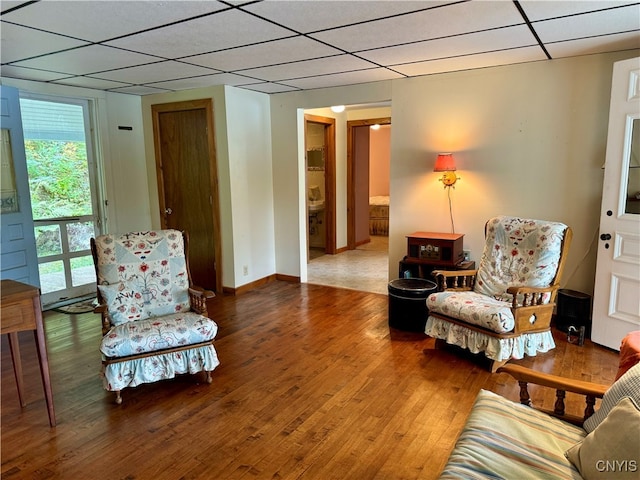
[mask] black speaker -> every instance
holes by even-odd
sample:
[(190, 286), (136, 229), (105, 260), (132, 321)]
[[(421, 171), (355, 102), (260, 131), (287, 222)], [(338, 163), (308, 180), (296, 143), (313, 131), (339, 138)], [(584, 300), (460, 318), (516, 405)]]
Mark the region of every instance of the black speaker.
[(581, 292), (565, 289), (559, 289), (557, 297), (557, 306), (555, 320), (556, 328), (565, 332), (569, 332), (569, 327), (574, 327), (577, 331), (581, 327), (585, 327), (585, 337), (590, 339), (592, 321), (591, 316), (591, 296)]

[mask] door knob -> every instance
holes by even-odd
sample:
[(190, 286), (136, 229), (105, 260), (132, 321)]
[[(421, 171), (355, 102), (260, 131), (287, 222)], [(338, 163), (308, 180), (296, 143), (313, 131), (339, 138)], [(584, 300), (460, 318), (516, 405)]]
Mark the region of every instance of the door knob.
[(169, 215), (172, 214), (172, 209), (170, 208), (165, 208), (165, 214)]
[(607, 241), (611, 239), (611, 235), (607, 233), (604, 233), (600, 235), (600, 239), (604, 241)]

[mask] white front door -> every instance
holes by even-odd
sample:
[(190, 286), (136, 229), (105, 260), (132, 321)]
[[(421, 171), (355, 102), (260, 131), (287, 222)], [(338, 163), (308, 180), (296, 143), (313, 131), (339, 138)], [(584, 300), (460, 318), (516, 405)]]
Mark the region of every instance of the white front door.
[(592, 341), (618, 351), (622, 338), (629, 332), (640, 329), (640, 57), (614, 63), (612, 84), (600, 225), (593, 308)]
[(45, 309), (94, 294), (96, 277), (90, 250), (90, 238), (98, 235), (100, 221), (98, 205), (96, 163), (94, 158), (88, 100), (82, 99), (45, 96), (22, 92), (20, 100), (31, 204), (36, 243), (42, 303)]

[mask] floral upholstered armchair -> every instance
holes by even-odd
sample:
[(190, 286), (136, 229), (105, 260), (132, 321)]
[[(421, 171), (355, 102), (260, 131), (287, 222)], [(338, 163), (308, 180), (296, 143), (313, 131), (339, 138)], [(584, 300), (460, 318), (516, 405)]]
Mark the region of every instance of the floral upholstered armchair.
[(219, 327), (208, 316), (206, 300), (214, 296), (213, 292), (192, 286), (188, 263), (188, 235), (176, 230), (162, 230), (98, 236), (90, 242), (96, 271), (98, 305), (94, 311), (101, 314), (103, 337), (101, 343), (103, 381), (105, 389), (116, 392), (116, 403), (122, 403), (121, 392), (123, 388), (175, 377), (176, 374), (206, 372), (207, 383), (211, 383), (211, 372), (220, 364), (213, 343)]
[(427, 297), (428, 315), (425, 334), (476, 353), (482, 353), (493, 362), (490, 370), (494, 371), (509, 360), (548, 351), (555, 347), (550, 325), (556, 295), (572, 235), (571, 229), (562, 223), (503, 216), (498, 216), (488, 221), (485, 227), (486, 242), (478, 270), (452, 271), (433, 271), (439, 291)]

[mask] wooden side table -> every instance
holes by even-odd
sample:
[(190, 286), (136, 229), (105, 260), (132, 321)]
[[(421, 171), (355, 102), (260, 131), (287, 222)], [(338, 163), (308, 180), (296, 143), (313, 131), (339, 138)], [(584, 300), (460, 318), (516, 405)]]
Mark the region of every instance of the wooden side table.
[(43, 323), (39, 289), (33, 286), (12, 280), (2, 280), (0, 285), (1, 301), (0, 334), (8, 334), (9, 343), (13, 364), (20, 404), (25, 407), (23, 376), (18, 337), (19, 331), (33, 330), (35, 338), (45, 396), (48, 412), (50, 426), (54, 427), (56, 423), (51, 386), (48, 361)]

